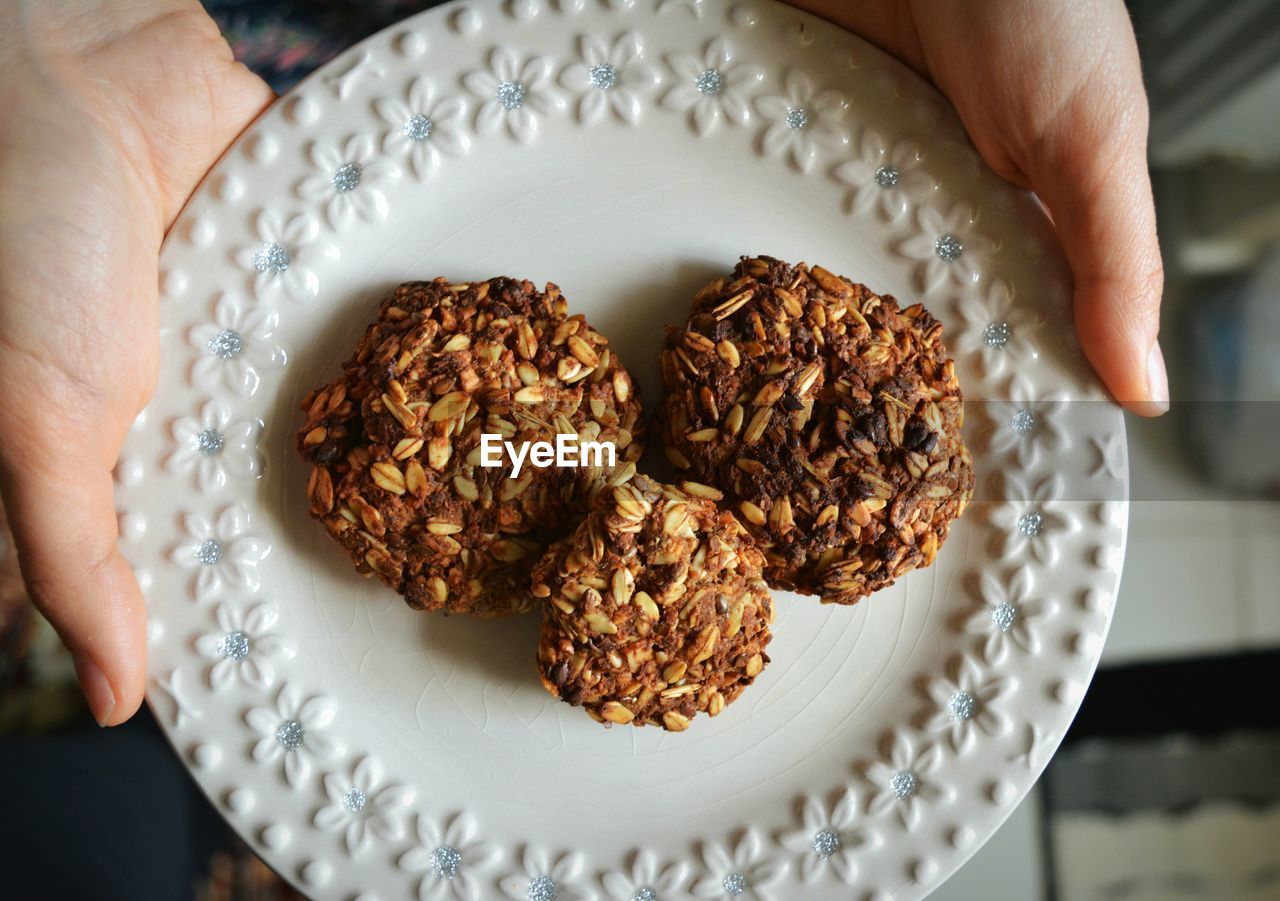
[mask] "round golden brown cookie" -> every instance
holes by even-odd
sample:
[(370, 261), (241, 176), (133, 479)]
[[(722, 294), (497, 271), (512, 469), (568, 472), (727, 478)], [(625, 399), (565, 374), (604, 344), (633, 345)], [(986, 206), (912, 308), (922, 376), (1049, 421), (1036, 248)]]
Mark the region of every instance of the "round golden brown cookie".
[[(591, 498), (604, 486), (628, 480), (643, 449), (641, 405), (630, 376), (604, 339), (580, 316), (567, 316), (565, 300), (553, 284), (540, 293), (530, 282), (497, 278), (471, 284), (451, 284), (444, 279), (400, 285), (385, 301), (338, 380), (311, 393), (302, 404), (308, 419), (297, 435), (300, 452), (313, 466), (307, 490), (312, 512), (351, 555), (359, 572), (374, 573), (418, 609), (492, 616), (533, 609), (528, 574), (547, 544), (567, 534), (586, 514)], [(527, 458), (517, 479), (508, 453), (489, 454), (502, 460), (497, 468), (482, 467), (482, 438), (487, 433), (519, 447), (526, 442), (555, 442), (558, 433), (616, 446), (616, 466), (599, 456), (584, 468), (536, 467)]]
[(764, 650), (771, 637), (772, 603), (761, 573), (763, 559), (735, 518), (714, 503), (720, 492), (688, 482), (678, 488), (659, 484), (643, 475), (600, 495), (586, 521), (570, 537), (554, 545), (534, 569), (534, 594), (547, 600), (537, 660), (544, 687), (553, 694), (604, 722), (659, 725), (670, 731), (683, 731), (699, 711), (715, 716), (740, 695), (770, 660)]
[(660, 361), (666, 393), (655, 426), (666, 442), (668, 458), (681, 474), (724, 490), (727, 504), (755, 536), (767, 559), (766, 576), (772, 586), (820, 595), (825, 602), (851, 604), (914, 568), (928, 566), (971, 496), (974, 479), (970, 457), (962, 439), (963, 407), (955, 372), (941, 340), (942, 326), (920, 304), (902, 311), (892, 297), (883, 297), (821, 268), (763, 258), (744, 258), (730, 278), (717, 279), (697, 295), (685, 329), (669, 329)]

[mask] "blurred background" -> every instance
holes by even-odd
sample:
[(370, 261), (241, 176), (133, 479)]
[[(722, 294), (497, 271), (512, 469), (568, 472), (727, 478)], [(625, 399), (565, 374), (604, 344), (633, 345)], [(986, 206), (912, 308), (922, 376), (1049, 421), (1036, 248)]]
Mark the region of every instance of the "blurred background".
[[(1167, 277), (1162, 335), (1175, 402), (1171, 414), (1158, 421), (1129, 419), (1132, 491), (1129, 549), (1112, 632), (1080, 715), (1040, 784), (987, 846), (933, 897), (949, 901), (1117, 901), (1121, 899), (1280, 899), (1280, 416), (1280, 0), (1130, 0), (1151, 98), (1151, 159)], [(124, 728), (127, 737), (110, 742), (87, 721), (66, 655), (25, 599), (7, 531), (0, 532), (0, 772), (20, 772), (28, 755), (68, 755), (68, 767), (49, 767), (91, 788), (105, 778), (139, 785), (126, 802), (101, 813), (87, 808), (77, 827), (118, 878), (118, 897), (131, 897), (128, 856), (111, 852), (112, 824), (123, 834), (190, 835), (165, 874), (147, 873), (149, 898), (266, 899), (298, 897), (235, 839), (199, 795), (145, 713)], [(396, 0), (284, 2), (209, 0), (207, 4), (239, 57), (281, 91), (355, 41), (431, 3)], [(48, 860), (29, 861), (54, 886), (65, 885), (62, 863), (53, 847)], [(0, 818), (0, 848), (6, 829), (52, 826)], [(5, 789), (38, 793), (39, 785)]]

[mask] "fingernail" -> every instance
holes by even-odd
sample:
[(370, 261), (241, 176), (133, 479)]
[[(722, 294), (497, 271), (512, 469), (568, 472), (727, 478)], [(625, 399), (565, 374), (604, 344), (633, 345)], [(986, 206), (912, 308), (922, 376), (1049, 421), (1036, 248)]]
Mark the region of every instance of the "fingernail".
[(112, 687), (101, 669), (91, 658), (84, 654), (75, 654), (73, 658), (75, 670), (84, 696), (96, 721), (104, 727), (115, 709), (116, 701)]
[(1147, 370), (1149, 401), (1162, 412), (1168, 412), (1170, 404), (1167, 371), (1162, 351), (1158, 341), (1154, 341), (1148, 354)]

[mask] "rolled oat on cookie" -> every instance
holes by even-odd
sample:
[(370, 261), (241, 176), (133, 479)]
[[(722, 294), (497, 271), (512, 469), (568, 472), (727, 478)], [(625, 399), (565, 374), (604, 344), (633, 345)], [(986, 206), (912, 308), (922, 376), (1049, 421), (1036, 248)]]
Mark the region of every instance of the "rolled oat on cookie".
[(668, 330), (660, 361), (666, 394), (657, 413), (656, 429), (680, 475), (716, 487), (764, 552), (769, 585), (820, 596), (824, 602), (852, 604), (915, 568), (928, 566), (970, 500), (974, 483), (972, 462), (961, 436), (964, 412), (954, 366), (941, 340), (942, 325), (919, 304), (901, 310), (896, 301), (817, 266), (793, 265), (768, 257), (743, 258), (731, 276), (714, 280), (697, 294), (686, 325)]
[[(298, 450), (312, 465), (307, 491), (312, 514), (346, 550), (360, 572), (375, 574), (416, 609), (493, 616), (529, 611), (536, 603), (529, 593), (529, 573), (548, 543), (570, 532), (585, 515), (596, 492), (629, 480), (644, 446), (641, 404), (629, 373), (601, 335), (579, 315), (569, 315), (564, 297), (554, 284), (539, 292), (531, 282), (496, 278), (462, 285), (442, 279), (400, 285), (387, 298), (338, 379), (310, 393), (302, 404), (307, 418), (297, 437)], [(482, 436), (487, 434), (517, 444), (555, 441), (559, 434), (574, 435), (583, 442), (611, 443), (617, 450), (613, 463), (575, 468), (524, 466), (516, 479), (509, 458), (494, 466), (482, 464)]]
[(659, 726), (669, 731), (684, 731), (699, 712), (715, 716), (738, 697), (770, 661), (765, 651), (771, 637), (772, 603), (762, 576), (763, 558), (733, 516), (715, 505), (720, 493), (700, 484), (662, 485), (640, 474), (628, 483), (600, 493), (589, 516), (570, 537), (554, 545), (535, 568), (533, 592), (547, 603), (536, 663), (547, 691), (605, 723)]

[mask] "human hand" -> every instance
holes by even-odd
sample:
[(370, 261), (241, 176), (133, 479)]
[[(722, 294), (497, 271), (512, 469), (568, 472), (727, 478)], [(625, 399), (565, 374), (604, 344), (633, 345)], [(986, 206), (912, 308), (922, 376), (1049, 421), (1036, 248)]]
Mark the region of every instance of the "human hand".
[(134, 714), (144, 694), (146, 609), (132, 571), (119, 553), (111, 471), (130, 424), (153, 390), (158, 364), (158, 252), (163, 235), (195, 186), (222, 151), (272, 98), (268, 86), (237, 63), (213, 23), (196, 0), (153, 0), (128, 4), (107, 0), (44, 0), (6, 3), (0, 10), (0, 122), (0, 357), (0, 485), (29, 593), (74, 656), (77, 674), (95, 718), (103, 725), (119, 724)]
[(922, 73), (951, 99), (982, 157), (1000, 176), (1036, 192), (1051, 213), (1075, 278), (1075, 322), (1085, 353), (1115, 398), (1135, 413), (1152, 417), (1168, 410), (1167, 375), (1157, 338), (1163, 274), (1146, 153), (1148, 109), (1133, 29), (1122, 0), (984, 0), (980, 3), (958, 0), (789, 0), (794, 4), (855, 32)]

